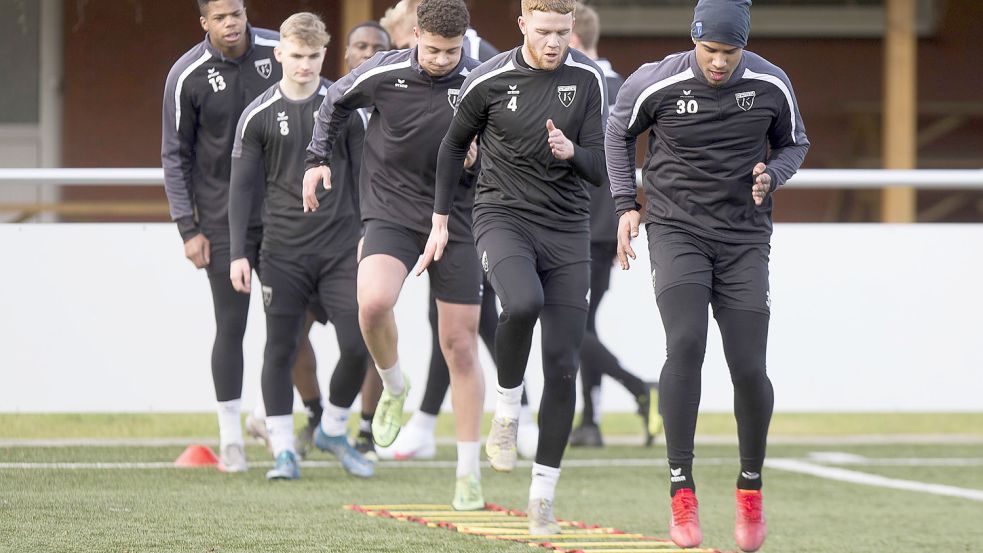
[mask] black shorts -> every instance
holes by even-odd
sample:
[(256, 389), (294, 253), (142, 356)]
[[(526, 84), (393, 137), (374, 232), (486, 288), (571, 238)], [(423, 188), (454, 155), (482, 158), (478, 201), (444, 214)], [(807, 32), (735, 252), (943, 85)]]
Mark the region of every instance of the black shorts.
[[(476, 305), (481, 304), (483, 278), (479, 262), (472, 243), (451, 241), (447, 245), (440, 260), (431, 264), (428, 269), (432, 293), (438, 299), (446, 303)], [(362, 252), (362, 260), (370, 255), (381, 254), (388, 255), (401, 261), (406, 267), (408, 272), (412, 271), (425, 248), (429, 235), (409, 229), (399, 224), (377, 219), (366, 220)]]
[[(228, 281), (231, 287), (230, 268), (230, 237), (228, 232), (214, 231), (204, 228), (202, 233), (209, 241), (210, 262), (206, 269), (209, 279), (222, 278)], [(262, 227), (248, 229), (246, 239), (246, 256), (253, 270), (257, 270), (259, 259), (259, 251), (262, 238)]]
[(649, 223), (646, 228), (652, 272), (652, 281), (656, 297), (669, 288), (682, 284), (700, 284), (710, 289), (712, 309), (726, 308), (770, 314), (769, 267), (770, 245), (766, 243), (750, 244), (734, 244), (700, 238), (684, 230), (667, 225)]
[(266, 251), (260, 253), (260, 275), (262, 295), (266, 313), (274, 315), (300, 315), (309, 310), (314, 312), (320, 322), (333, 321), (338, 314), (357, 312), (356, 279), (357, 268), (355, 248), (353, 246), (349, 252), (328, 256), (312, 254), (288, 255)]
[(573, 232), (562, 231), (529, 222), (519, 217), (497, 212), (493, 213), (485, 212), (474, 219), (474, 232), (483, 270), (490, 275), (502, 260), (516, 256), (526, 258), (534, 264), (544, 286), (544, 304), (569, 306), (587, 310), (590, 281), (590, 233), (588, 229)]

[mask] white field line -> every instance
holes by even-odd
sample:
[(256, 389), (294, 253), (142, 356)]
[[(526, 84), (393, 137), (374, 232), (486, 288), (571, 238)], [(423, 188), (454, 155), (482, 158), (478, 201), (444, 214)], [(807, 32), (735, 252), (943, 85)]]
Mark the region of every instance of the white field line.
[[(172, 462), (0, 462), (0, 470), (13, 470), (24, 469), (31, 470), (46, 469), (53, 470), (92, 469), (110, 470), (123, 469), (167, 469), (176, 468)], [(838, 464), (861, 466), (976, 467), (983, 466), (983, 458), (861, 458), (857, 460)], [(659, 467), (667, 465), (665, 459), (647, 458), (616, 458), (614, 459), (568, 459), (563, 462), (563, 468), (643, 467)], [(382, 461), (377, 464), (381, 468), (449, 469), (456, 467), (456, 460), (408, 460), (406, 461)], [(807, 466), (822, 469), (839, 470), (794, 459), (769, 459), (766, 463), (771, 467), (790, 471), (789, 466)], [(714, 466), (737, 465), (736, 458), (696, 458), (695, 465)], [(330, 468), (341, 467), (336, 461), (308, 460), (301, 463), (303, 468)], [(272, 461), (250, 461), (250, 467), (273, 467)], [(531, 469), (532, 461), (519, 460), (517, 466)], [(488, 463), (482, 465), (487, 468)]]
[(825, 466), (794, 459), (772, 459), (766, 461), (766, 467), (777, 469), (829, 479), (863, 485), (881, 487), (968, 499), (983, 502), (983, 490), (961, 488), (952, 486), (897, 479), (839, 468)]
[[(881, 435), (801, 436), (770, 436), (767, 442), (771, 445), (879, 445), (904, 444), (952, 444), (975, 445), (983, 444), (983, 435), (975, 434), (885, 434)], [(213, 437), (201, 437), (197, 438), (79, 438), (57, 439), (0, 439), (0, 448), (27, 447), (151, 447), (184, 446), (191, 444), (201, 444), (213, 447), (218, 446), (218, 440)], [(737, 440), (736, 436), (697, 436), (695, 441), (697, 445), (737, 445)], [(612, 435), (604, 438), (606, 445), (642, 445), (642, 436)], [(437, 445), (450, 446), (456, 445), (455, 438), (448, 436), (441, 436), (436, 439)]]

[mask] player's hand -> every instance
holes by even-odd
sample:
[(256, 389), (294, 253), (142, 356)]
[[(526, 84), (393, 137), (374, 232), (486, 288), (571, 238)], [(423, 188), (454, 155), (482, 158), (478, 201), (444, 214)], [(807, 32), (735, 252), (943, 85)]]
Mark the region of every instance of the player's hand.
[(230, 265), (230, 278), (234, 289), (238, 292), (248, 294), (251, 290), (251, 267), (248, 258), (240, 258), (232, 261)]
[(210, 242), (204, 235), (199, 233), (184, 243), (185, 254), (187, 258), (194, 264), (196, 268), (201, 269), (207, 267), (210, 263)]
[(760, 162), (755, 165), (752, 174), (754, 181), (752, 188), (752, 197), (756, 206), (761, 206), (771, 189), (771, 176), (765, 172), (767, 167), (765, 163)]
[(449, 237), (447, 225), (448, 215), (441, 215), (434, 213), (432, 217), (432, 228), (422, 257), (415, 270), (416, 276), (420, 276), (433, 261), (439, 261), (447, 244)]
[(617, 254), (622, 270), (628, 270), (630, 266), (629, 259), (636, 260), (636, 255), (631, 246), (631, 240), (638, 236), (640, 220), (640, 214), (636, 209), (623, 213), (619, 220)]
[(469, 147), (464, 164), (464, 169), (469, 169), (474, 166), (477, 160), (478, 154), (477, 139), (475, 138), (471, 143)]
[(325, 166), (317, 166), (309, 169), (305, 172), (303, 182), (303, 207), (305, 213), (314, 211), (320, 206), (316, 196), (318, 184), (323, 181), (325, 190), (331, 190), (331, 171), (329, 167)]
[(571, 159), (574, 155), (574, 147), (573, 142), (566, 138), (563, 132), (554, 126), (552, 119), (548, 119), (546, 123), (546, 127), (548, 131), (548, 141), (552, 154), (556, 159), (565, 160)]

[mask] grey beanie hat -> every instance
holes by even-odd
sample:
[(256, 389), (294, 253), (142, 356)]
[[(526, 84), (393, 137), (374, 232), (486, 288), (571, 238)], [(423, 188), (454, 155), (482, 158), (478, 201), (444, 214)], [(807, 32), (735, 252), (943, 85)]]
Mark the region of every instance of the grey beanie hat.
[(691, 28), (691, 37), (695, 40), (717, 42), (743, 48), (747, 45), (750, 23), (750, 12), (751, 0), (699, 0), (695, 9), (693, 22)]

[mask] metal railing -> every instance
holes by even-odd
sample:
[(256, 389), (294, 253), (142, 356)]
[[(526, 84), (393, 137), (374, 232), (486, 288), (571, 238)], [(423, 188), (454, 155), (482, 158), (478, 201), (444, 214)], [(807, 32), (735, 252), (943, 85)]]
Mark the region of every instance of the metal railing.
[[(802, 169), (786, 185), (801, 188), (840, 189), (863, 189), (899, 187), (913, 187), (921, 189), (983, 189), (983, 169), (959, 170), (933, 169), (907, 170), (856, 169)], [(78, 185), (97, 186), (163, 186), (163, 170), (159, 168), (53, 168), (49, 169), (0, 169), (0, 185), (11, 183), (68, 186)], [(636, 174), (640, 178), (640, 170)]]
[[(6, 222), (23, 222), (38, 216), (87, 217), (98, 216), (121, 217), (148, 217), (152, 219), (166, 219), (168, 215), (167, 202), (162, 199), (94, 199), (60, 200), (54, 190), (61, 186), (138, 187), (161, 187), (165, 179), (161, 168), (19, 168), (15, 169), (0, 169), (0, 213), (12, 214)], [(983, 169), (955, 170), (806, 169), (799, 171), (786, 185), (798, 189), (883, 189), (899, 187), (941, 190), (983, 190)], [(4, 196), (4, 185), (32, 185), (45, 192), (36, 200)], [(635, 175), (641, 185), (641, 170)]]

